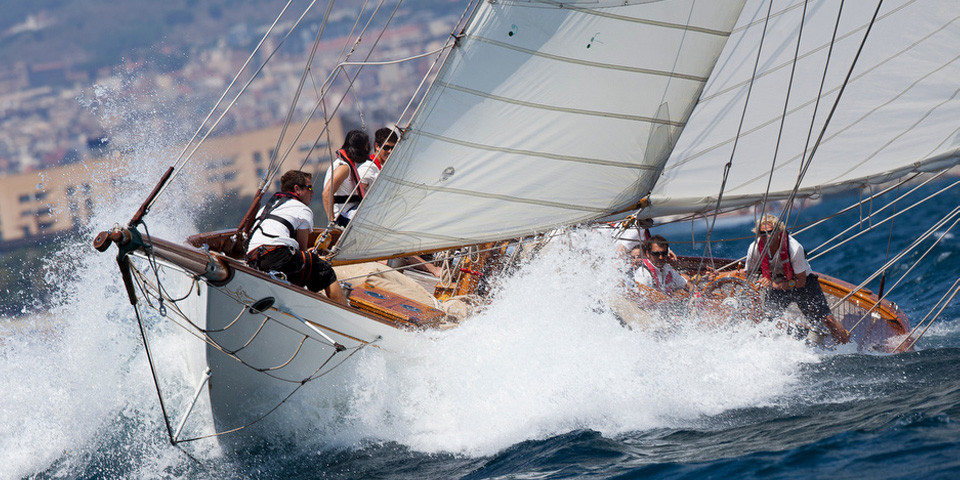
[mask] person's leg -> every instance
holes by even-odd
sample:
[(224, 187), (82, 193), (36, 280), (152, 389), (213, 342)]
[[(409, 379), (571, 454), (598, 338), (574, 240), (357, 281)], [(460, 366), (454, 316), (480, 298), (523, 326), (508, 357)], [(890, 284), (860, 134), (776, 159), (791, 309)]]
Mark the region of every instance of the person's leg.
[(764, 316), (771, 320), (777, 320), (783, 313), (789, 304), (791, 299), (784, 291), (776, 290), (769, 288), (766, 292), (764, 304)]
[(330, 299), (347, 306), (347, 300), (337, 280), (336, 274), (331, 264), (321, 258), (314, 250), (305, 254), (304, 271), (307, 288), (313, 291), (318, 292), (322, 290)]
[(827, 301), (819, 283), (817, 275), (808, 275), (805, 287), (796, 291), (796, 302), (801, 311), (810, 322), (815, 322), (819, 320), (829, 331), (836, 342), (842, 344), (850, 342), (850, 334), (832, 314)]
[(251, 266), (265, 272), (277, 271), (283, 273), (289, 281), (293, 282), (291, 274), (291, 262), (294, 269), (300, 264), (296, 262), (297, 254), (287, 247), (280, 247), (274, 248), (267, 253), (262, 255), (257, 259), (256, 263)]

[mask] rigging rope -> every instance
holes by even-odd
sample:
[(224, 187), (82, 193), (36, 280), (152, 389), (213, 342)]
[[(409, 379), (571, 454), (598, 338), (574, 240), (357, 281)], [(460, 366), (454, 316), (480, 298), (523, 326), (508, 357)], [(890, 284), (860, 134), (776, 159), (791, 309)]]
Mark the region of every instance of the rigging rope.
[[(843, 9), (843, 0), (840, 1), (837, 17), (831, 37), (817, 96), (811, 118), (804, 150), (801, 154), (801, 159), (805, 158), (809, 144), (820, 101), (822, 97), (827, 73), (839, 30), (839, 24)], [(780, 221), (787, 223), (793, 206), (795, 195), (799, 189), (804, 172), (803, 163), (801, 160), (801, 168), (794, 188), (784, 205), (783, 209), (778, 217)], [(768, 179), (768, 183), (764, 194), (760, 214), (764, 215), (765, 211), (776, 163), (776, 150)], [(798, 37), (796, 50), (791, 67), (791, 80), (798, 60), (799, 47), (801, 38)], [(780, 141), (787, 108), (786, 102), (780, 121), (780, 130), (777, 141), (778, 148)], [(804, 15), (803, 20), (805, 20), (807, 2), (805, 0), (803, 9)], [(757, 272), (746, 272), (748, 278)], [(829, 116), (824, 127), (829, 123)], [(801, 20), (801, 32), (803, 23)]]
[[(892, 220), (890, 223), (890, 230), (888, 234), (888, 239), (887, 244), (885, 250), (885, 254), (884, 261), (886, 262), (889, 258), (890, 247), (892, 242), (894, 222)], [(883, 299), (884, 295), (884, 291), (886, 275), (886, 269), (881, 276), (877, 295), (878, 299)], [(896, 207), (895, 205), (893, 213), (896, 214)], [(898, 191), (899, 194), (899, 188)]]
[(704, 254), (701, 255), (701, 259), (709, 255), (712, 259), (711, 239), (721, 207), (723, 196), (730, 172), (745, 119), (747, 110), (755, 81), (771, 12), (773, 2), (771, 1), (768, 6), (767, 14), (764, 23), (750, 80), (732, 149), (728, 160), (724, 167), (720, 189), (717, 198), (716, 206), (712, 217), (712, 221), (706, 235), (704, 250)]
[[(925, 317), (917, 325), (897, 348), (897, 351), (905, 351), (914, 347), (917, 342), (924, 335), (935, 320), (941, 315), (943, 311), (960, 291), (960, 276), (956, 282), (952, 285), (931, 309)], [(918, 336), (912, 341), (908, 347), (903, 348), (907, 341), (911, 340), (912, 336), (922, 324), (926, 321), (930, 317), (926, 325)], [(941, 306), (936, 315), (931, 316), (938, 306)]]
[[(186, 157), (181, 153), (174, 165), (172, 174), (160, 188), (157, 193), (146, 206), (146, 211), (150, 210), (160, 196), (170, 184), (170, 180), (179, 174), (203, 143), (215, 129), (242, 95), (277, 52), (286, 40), (300, 24), (315, 2), (314, 0), (304, 11), (298, 19), (288, 30), (268, 56), (235, 96)], [(264, 35), (254, 52), (250, 56), (244, 65), (244, 69), (250, 59), (254, 57), (262, 44), (273, 30), (285, 11), (286, 6), (273, 24)], [(214, 113), (222, 100), (211, 110), (210, 114)], [(231, 83), (225, 91), (224, 96), (235, 83)], [(193, 140), (184, 147), (185, 152)], [(198, 131), (203, 130), (203, 123)], [(242, 68), (237, 77), (243, 72)]]
[[(865, 202), (878, 198), (919, 176), (919, 172), (877, 193), (866, 199), (861, 200), (835, 213), (812, 222), (795, 231), (794, 234), (802, 233), (827, 221), (857, 208)], [(946, 174), (946, 169), (932, 176), (895, 200), (898, 201), (910, 195), (922, 187)], [(960, 184), (958, 181), (925, 197), (907, 209), (911, 209), (939, 195)], [(810, 254), (818, 250), (859, 225), (859, 222), (852, 225), (842, 232), (806, 252)], [(721, 271), (745, 260), (746, 256), (742, 256), (732, 262), (720, 267)], [(714, 242), (727, 242), (740, 241), (754, 237), (748, 236), (718, 240)], [(884, 220), (857, 235), (863, 234), (882, 224)], [(835, 247), (810, 258), (812, 260), (834, 249)], [(891, 205), (889, 204), (874, 212), (874, 216)], [(675, 221), (689, 221), (691, 218), (683, 218)], [(673, 222), (665, 222), (664, 224), (675, 223)]]
[[(175, 313), (193, 328), (188, 328), (175, 319), (171, 318), (174, 324), (180, 327), (190, 334), (247, 367), (277, 380), (298, 384), (295, 388), (274, 406), (248, 423), (232, 429), (211, 434), (184, 439), (175, 438), (160, 386), (158, 373), (149, 344), (139, 307), (134, 302), (135, 312), (153, 377), (169, 439), (173, 445), (232, 433), (249, 427), (263, 420), (288, 400), (304, 385), (330, 373), (362, 349), (377, 342), (379, 338), (371, 342), (358, 341), (361, 345), (354, 347), (340, 362), (323, 371), (341, 349), (335, 349), (312, 373), (302, 379), (287, 379), (270, 373), (288, 365), (299, 355), (307, 338), (324, 345), (330, 345), (290, 327), (268, 315), (263, 313), (265, 319), (257, 330), (243, 346), (232, 351), (225, 348), (207, 334), (225, 331), (235, 324), (242, 315), (250, 306), (221, 288), (211, 285), (207, 282), (208, 286), (219, 290), (242, 306), (240, 314), (223, 329), (213, 330), (204, 330), (190, 320), (178, 307), (174, 308)], [(302, 336), (296, 350), (290, 358), (281, 364), (270, 367), (256, 367), (235, 354), (252, 343), (269, 320)], [(135, 267), (131, 262), (127, 261), (127, 267), (135, 273), (134, 278), (145, 297), (149, 296), (147, 287), (149, 283), (145, 274)], [(162, 284), (151, 286), (157, 299), (162, 300), (166, 295)], [(196, 282), (196, 276), (177, 269), (182, 273), (187, 274)], [(152, 268), (160, 268), (157, 263), (149, 263)], [(167, 300), (177, 304), (174, 299), (166, 297)], [(155, 278), (159, 279), (159, 273), (155, 271)], [(153, 308), (152, 303), (147, 303)]]
[[(803, 38), (803, 28), (805, 24), (808, 1), (804, 0), (803, 6), (792, 64), (782, 112), (780, 118), (780, 123), (778, 129), (778, 133), (767, 183), (762, 199), (761, 208), (759, 212), (761, 216), (766, 212), (767, 202), (774, 174), (776, 168), (777, 158), (781, 142), (794, 80), (796, 68), (799, 56), (801, 42)], [(829, 52), (825, 63), (824, 72), (826, 70), (830, 60)], [(811, 117), (816, 117), (816, 106)], [(822, 92), (823, 81), (821, 81), (821, 90)], [(833, 36), (836, 37), (836, 27)], [(833, 41), (831, 41), (831, 52), (833, 45)]]
[[(926, 251), (918, 258), (912, 264), (900, 277), (896, 283), (888, 290), (888, 293), (894, 290), (930, 253), (952, 229), (956, 226), (960, 219), (958, 219), (944, 232), (940, 235)], [(878, 300), (871, 309), (866, 312), (850, 330), (852, 331), (866, 316), (880, 305), (880, 297), (878, 294)], [(943, 221), (937, 223), (931, 230), (934, 230), (945, 223), (946, 216)], [(884, 274), (887, 268), (883, 268)], [(875, 271), (874, 277), (875, 279), (876, 272)], [(866, 284), (869, 280), (863, 283)]]
[[(261, 191), (265, 191), (276, 174), (283, 160), (277, 163), (277, 156), (281, 150), (281, 148), (287, 129), (291, 123), (305, 83), (316, 55), (325, 28), (319, 28), (302, 74), (292, 100), (286, 116), (281, 126), (281, 130), (278, 136), (275, 148), (271, 151), (273, 155), (268, 164), (267, 174), (262, 182)], [(330, 0), (324, 16), (323, 27), (325, 25), (333, 6), (333, 0)], [(295, 145), (306, 126), (305, 122), (296, 138), (291, 143), (290, 149)], [(283, 155), (285, 159), (289, 151)]]
[[(435, 50), (437, 56), (422, 78), (416, 89), (394, 125), (399, 126), (404, 117), (408, 112), (434, 70), (436, 68), (439, 76), (439, 71), (445, 64), (450, 55), (444, 56), (443, 52), (452, 49), (457, 43), (459, 36), (451, 32), (450, 38), (445, 41), (443, 46)], [(479, 7), (480, 1), (473, 2), (469, 2), (457, 23), (454, 27), (454, 31), (460, 30), (461, 35), (465, 31), (466, 25), (462, 25), (472, 4), (474, 12)], [(352, 230), (352, 218), (348, 222), (341, 235), (341, 238)], [(339, 251), (339, 245), (334, 245), (331, 250), (330, 258), (335, 257)], [(335, 223), (335, 219), (328, 219), (329, 224), (327, 228), (332, 228)], [(413, 117), (423, 104), (421, 102), (410, 116)], [(359, 188), (359, 178), (358, 184), (351, 193), (350, 196), (354, 195)], [(362, 198), (356, 209), (359, 210), (365, 201)], [(333, 170), (333, 159), (331, 156), (330, 169)], [(433, 54), (433, 52), (429, 52), (421, 56)]]
[[(270, 165), (268, 166), (267, 181), (263, 182), (260, 190), (262, 194), (264, 192), (268, 189), (269, 184), (279, 171), (289, 154), (295, 146), (307, 124), (313, 116), (325, 97), (327, 91), (324, 91), (323, 95), (318, 99), (311, 112), (304, 121), (300, 131), (291, 143), (291, 145), (281, 158), (277, 159), (277, 158), (272, 159)], [(306, 77), (310, 71), (310, 64), (308, 63), (305, 67), (304, 72), (301, 78), (301, 83), (291, 107), (290, 112), (287, 119), (284, 123), (284, 131), (292, 118), (292, 114), (298, 101), (301, 89)], [(366, 24), (357, 37), (351, 50), (347, 58), (354, 52), (361, 41), (364, 34), (384, 2), (383, 0), (380, 3), (369, 18)], [(328, 89), (332, 84), (341, 69), (339, 64), (337, 65), (328, 77), (329, 84), (325, 82), (325, 85)], [(322, 31), (319, 31), (315, 41), (313, 49), (311, 51), (311, 61), (320, 43)], [(335, 115), (346, 97), (346, 95), (343, 95), (331, 114)], [(349, 92), (352, 88), (353, 83), (360, 72), (362, 68), (357, 70), (356, 74), (351, 80), (347, 89)], [(354, 27), (354, 31), (351, 31), (350, 35), (352, 35), (362, 16), (363, 10), (361, 12), (357, 17)], [(379, 36), (371, 48), (367, 58), (369, 57), (380, 38)], [(323, 131), (319, 134), (322, 135), (325, 130), (329, 127), (325, 124)], [(341, 53), (341, 58), (346, 48), (346, 43)], [(279, 151), (280, 140), (278, 140), (278, 144), (277, 151)], [(332, 8), (333, 0), (331, 0), (330, 8)], [(365, 9), (367, 4), (365, 1), (363, 9)], [(389, 20), (386, 24), (389, 25)]]
[[(865, 45), (871, 31), (875, 23), (884, 0), (879, 0), (876, 8), (869, 24), (843, 81), (832, 106), (827, 116), (816, 140), (804, 162), (801, 162), (801, 169), (794, 187), (787, 201), (786, 208), (789, 211), (806, 173), (813, 162), (814, 157), (822, 142), (825, 134), (838, 107)], [(826, 68), (823, 76), (826, 77)], [(838, 13), (838, 24), (840, 16)]]
[(886, 263), (876, 272), (865, 280), (843, 298), (831, 307), (832, 309), (849, 298), (864, 287), (868, 283), (874, 279), (879, 275), (879, 271), (890, 267), (906, 255), (910, 251), (935, 232), (936, 228), (940, 227), (950, 220), (951, 218), (960, 214), (960, 207), (957, 207), (936, 223), (908, 246), (902, 252)]
[[(176, 443), (173, 436), (173, 432), (160, 386), (159, 379), (156, 369), (155, 364), (149, 342), (145, 332), (146, 330), (137, 304), (133, 304), (135, 314), (151, 372), (161, 409), (167, 431), (171, 444), (175, 445)], [(130, 268), (129, 261), (126, 268)]]
[[(861, 231), (854, 235), (809, 258), (811, 261), (823, 255), (885, 223), (919, 206), (938, 195), (960, 184), (960, 179), (946, 187), (930, 195), (914, 204), (895, 214), (880, 221), (866, 229)], [(835, 237), (827, 241), (830, 241), (836, 238), (836, 235)], [(848, 232), (853, 227), (847, 229)]]

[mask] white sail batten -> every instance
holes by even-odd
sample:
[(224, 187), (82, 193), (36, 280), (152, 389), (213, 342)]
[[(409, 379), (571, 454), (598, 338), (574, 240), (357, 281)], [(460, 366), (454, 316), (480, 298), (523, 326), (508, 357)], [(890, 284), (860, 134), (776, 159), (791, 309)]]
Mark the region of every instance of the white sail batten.
[(546, 231), (556, 226), (586, 222), (632, 206), (649, 192), (688, 118), (739, 15), (743, 1), (664, 0), (615, 2), (510, 1), (482, 2), (410, 125), (339, 243), (338, 259), (360, 259), (480, 243)]
[[(913, 171), (935, 171), (957, 164), (960, 136), (956, 119), (960, 117), (960, 52), (960, 4), (953, 0), (886, 0), (883, 5), (835, 113), (798, 191), (801, 197), (886, 181)], [(762, 203), (771, 170), (775, 170), (769, 190), (769, 199), (788, 198), (796, 184), (840, 1), (811, 1), (808, 5), (798, 62), (775, 166), (773, 161), (804, 2), (776, 3), (760, 55), (760, 64), (723, 196), (723, 209)], [(687, 126), (652, 193), (644, 217), (714, 211), (726, 163), (730, 160), (767, 10), (766, 1), (750, 0)], [(834, 101), (877, 5), (875, 1), (845, 3), (810, 144), (814, 142)]]

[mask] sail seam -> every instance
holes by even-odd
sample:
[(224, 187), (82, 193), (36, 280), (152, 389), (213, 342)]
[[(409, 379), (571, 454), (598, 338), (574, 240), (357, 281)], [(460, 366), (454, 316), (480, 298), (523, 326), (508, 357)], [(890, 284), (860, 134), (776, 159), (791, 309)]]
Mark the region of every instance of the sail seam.
[(436, 186), (427, 185), (420, 183), (416, 183), (393, 177), (387, 177), (389, 181), (398, 185), (424, 190), (468, 196), (472, 197), (492, 199), (556, 208), (597, 213), (605, 213), (607, 209), (540, 200), (524, 198), (507, 195)]
[(592, 164), (638, 170), (654, 171), (657, 167), (644, 164), (636, 164), (583, 157), (577, 157), (525, 150), (515, 149), (503, 147), (496, 147), (447, 137), (419, 130), (413, 131), (413, 133), (426, 137), (470, 148), (512, 154), (522, 155), (585, 164)]
[[(740, 89), (749, 83), (749, 79), (739, 82), (728, 87), (701, 98), (701, 103), (715, 98), (730, 92)], [(757, 74), (757, 78), (763, 78), (776, 73), (792, 64), (792, 59), (771, 67)], [(826, 42), (800, 55), (798, 58), (804, 60), (821, 52), (829, 47), (830, 43)], [(862, 31), (866, 28), (866, 23), (855, 28), (844, 34), (837, 37), (837, 43), (847, 40)], [(940, 32), (958, 19), (955, 16), (951, 21), (938, 28), (913, 44), (911, 48)], [(881, 21), (912, 4), (915, 0), (903, 5), (902, 5), (879, 17), (877, 21)], [(888, 60), (898, 57), (895, 55), (888, 58)]]
[[(825, 138), (824, 143), (828, 143), (859, 124), (900, 98), (923, 81), (952, 64), (960, 60), (960, 54), (950, 61), (931, 71), (916, 80), (909, 86), (888, 100), (863, 113), (860, 117), (834, 132), (829, 136)], [(842, 178), (876, 156), (894, 141), (914, 128), (916, 124), (900, 133), (881, 147), (846, 171), (828, 181), (832, 182)], [(950, 98), (932, 107), (921, 119), (925, 119), (934, 111), (950, 101), (960, 94), (960, 90), (956, 90)], [(802, 158), (802, 154), (795, 154), (781, 166), (777, 167), (775, 171), (793, 164)], [(743, 188), (761, 177), (754, 177), (746, 180), (735, 188)]]
[(690, 25), (646, 19), (614, 14), (594, 9), (588, 9), (558, 2), (545, 1), (541, 0), (541, 3), (553, 5), (564, 10), (573, 11), (584, 14), (635, 23), (677, 30), (682, 30), (695, 32), (722, 37), (726, 37), (730, 35), (728, 31)]
[(544, 58), (561, 62), (581, 65), (591, 67), (625, 71), (635, 73), (689, 80), (701, 83), (705, 83), (708, 77), (650, 69), (620, 65), (593, 62), (541, 52), (487, 38), (477, 36), (469, 35), (465, 39), (478, 41), (503, 48), (523, 53), (531, 56)]
[[(872, 66), (853, 78), (850, 82), (856, 82), (867, 77), (876, 70), (893, 60), (905, 55), (919, 45), (929, 40), (932, 36), (958, 21), (960, 17), (953, 17), (948, 23), (917, 41)], [(721, 148), (733, 142), (732, 137), (705, 148), (691, 155), (684, 157), (682, 161), (674, 162), (667, 170), (674, 170), (717, 149)], [(751, 129), (744, 132), (742, 136), (748, 136), (778, 121), (779, 115), (763, 122)], [(788, 116), (793, 115), (816, 102), (816, 97), (798, 105), (788, 112)], [(830, 95), (839, 91), (839, 85), (826, 92), (824, 96)], [(799, 156), (795, 156), (787, 162), (788, 164), (796, 160)], [(957, 57), (942, 66), (955, 62)], [(763, 77), (763, 73), (757, 77)]]
[(607, 112), (561, 107), (537, 103), (523, 101), (484, 92), (444, 82), (437, 82), (438, 86), (455, 90), (472, 95), (493, 100), (537, 109), (569, 113), (586, 115), (610, 118), (679, 127), (685, 126), (685, 122), (664, 120), (646, 116), (630, 115)]

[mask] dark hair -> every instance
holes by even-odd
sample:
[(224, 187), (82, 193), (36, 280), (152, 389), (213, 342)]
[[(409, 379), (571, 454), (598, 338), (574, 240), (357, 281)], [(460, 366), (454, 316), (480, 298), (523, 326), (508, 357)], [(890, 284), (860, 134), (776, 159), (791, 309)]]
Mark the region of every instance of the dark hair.
[(350, 130), (346, 136), (342, 148), (350, 159), (358, 164), (367, 160), (370, 154), (370, 141), (368, 135), (361, 130)]
[(393, 129), (388, 127), (384, 127), (379, 129), (375, 133), (375, 145), (379, 146), (383, 146), (387, 142), (392, 141), (395, 143), (399, 141), (399, 137), (398, 133)]
[(642, 251), (644, 253), (650, 252), (652, 245), (656, 245), (660, 246), (665, 249), (669, 249), (669, 244), (665, 237), (658, 235), (654, 235), (643, 242)]
[(284, 173), (281, 178), (281, 190), (285, 192), (293, 192), (296, 185), (303, 186), (312, 185), (312, 174), (297, 170), (291, 170)]

